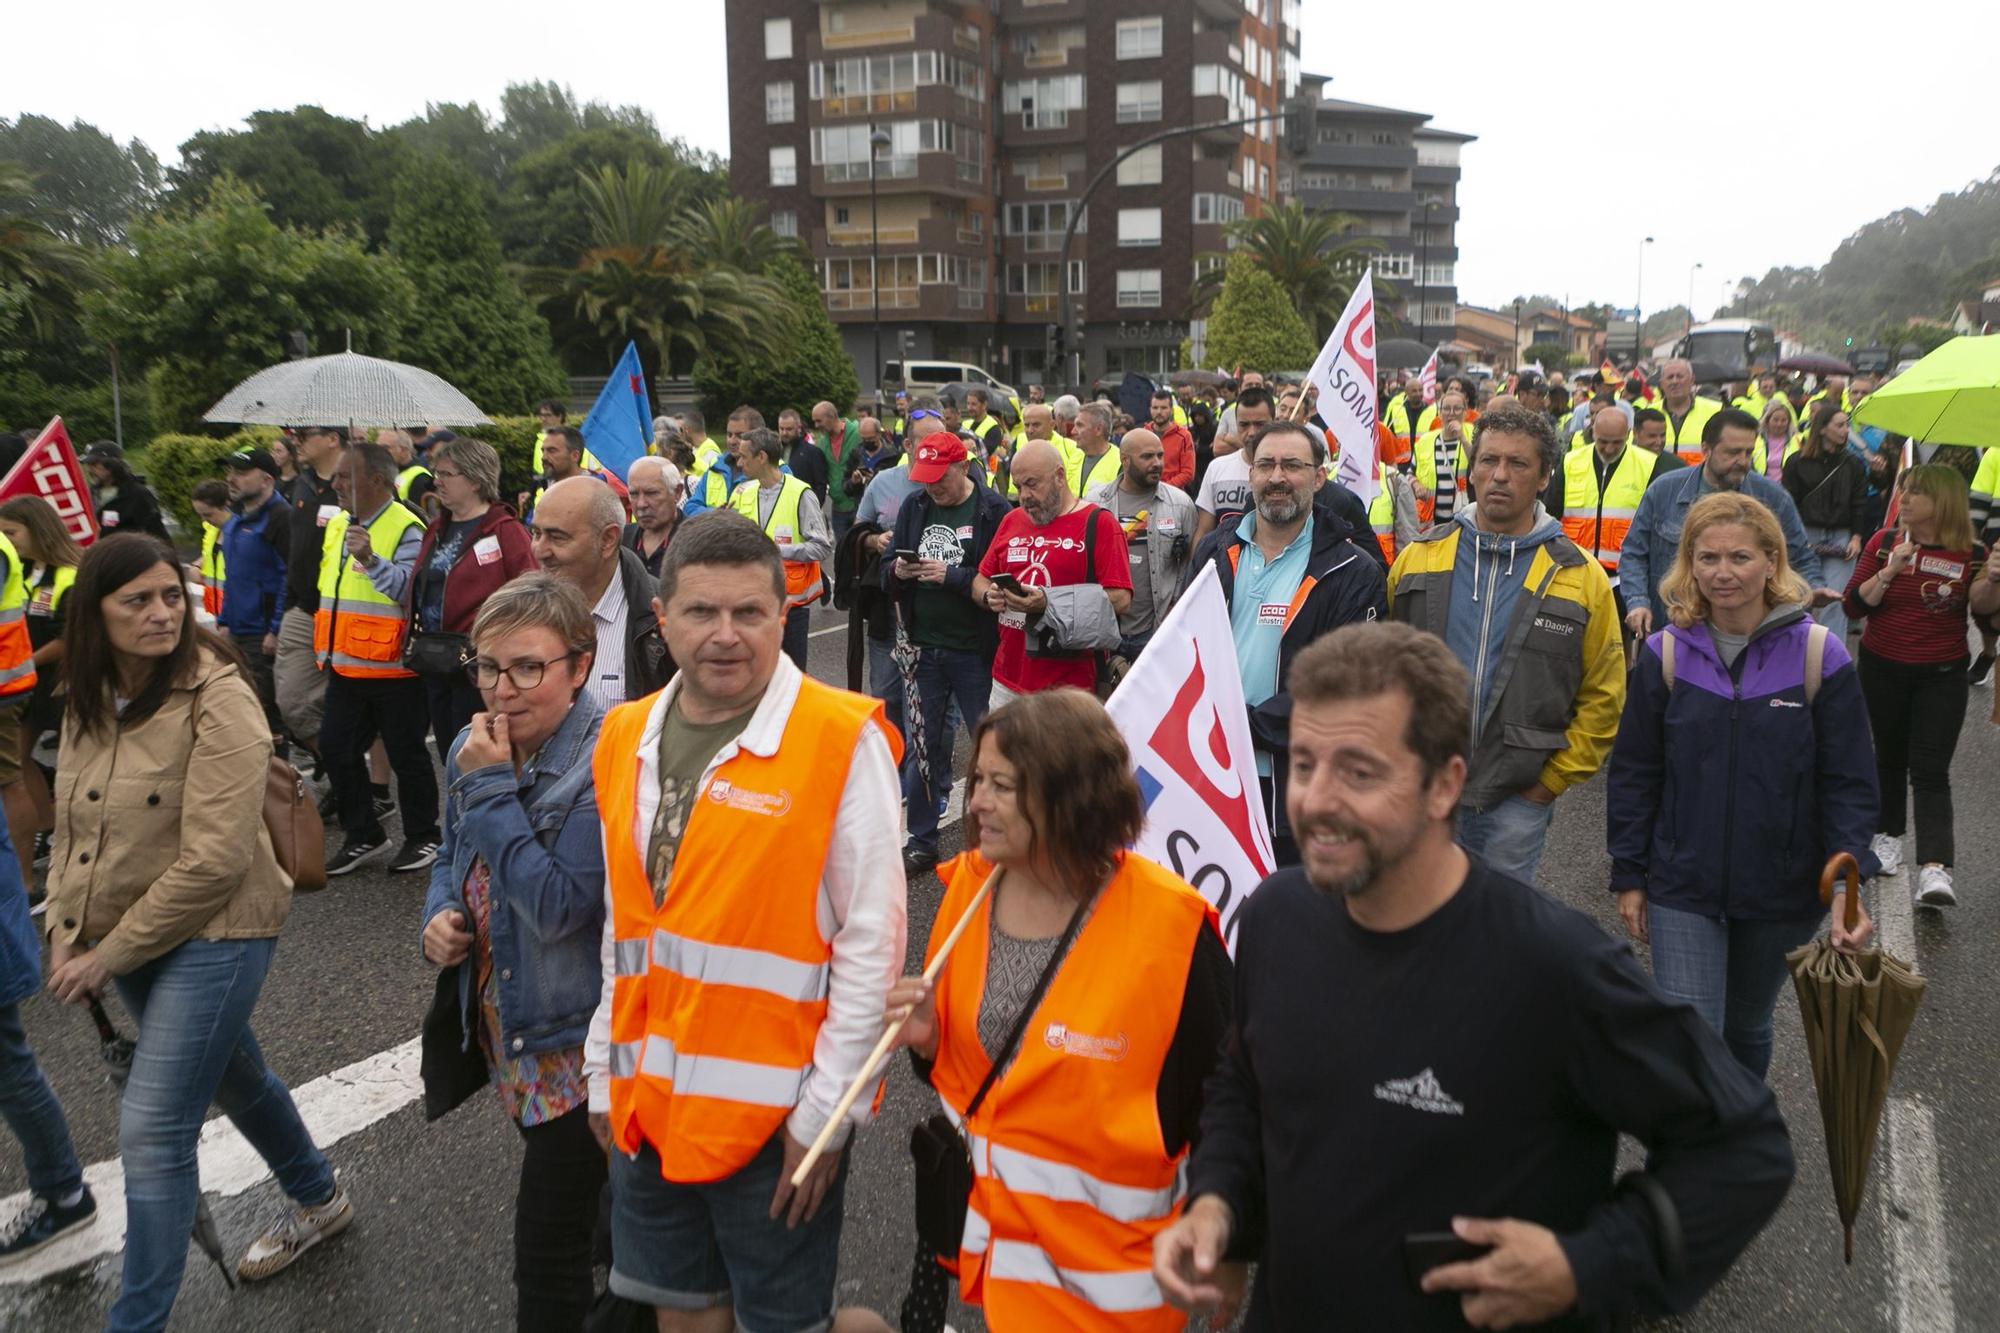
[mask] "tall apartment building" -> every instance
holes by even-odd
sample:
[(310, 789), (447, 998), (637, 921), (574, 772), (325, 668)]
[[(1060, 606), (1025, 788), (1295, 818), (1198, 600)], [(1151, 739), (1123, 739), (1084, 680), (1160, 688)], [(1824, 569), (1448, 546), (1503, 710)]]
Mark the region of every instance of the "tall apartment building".
[(1326, 75), (1304, 75), (1301, 92), (1315, 102), (1313, 130), (1307, 154), (1288, 165), (1293, 193), (1311, 210), (1344, 212), (1358, 219), (1357, 233), (1383, 239), (1386, 248), (1371, 261), (1377, 278), (1392, 283), (1396, 299), (1377, 303), (1378, 319), (1387, 335), (1449, 339), (1458, 307), (1455, 275), (1461, 147), (1477, 137), (1430, 127), (1428, 114), (1323, 98)]
[[(731, 190), (768, 208), (772, 227), (806, 243), (864, 392), (874, 385), (875, 309), (879, 298), (882, 356), (968, 361), (1017, 386), (1066, 380), (1046, 359), (1047, 335), (1066, 287), (1073, 325), (1081, 318), (1084, 379), (1131, 369), (1158, 371), (1176, 368), (1198, 256), (1223, 249), (1222, 225), (1277, 198), (1279, 123), (1181, 136), (1143, 150), (1117, 167), (1084, 208), (1065, 273), (1060, 257), (1064, 228), (1090, 180), (1125, 148), (1166, 129), (1275, 112), (1298, 76), (1298, 0), (731, 0), (726, 10)], [(874, 158), (871, 214), (871, 133), (888, 136)], [(879, 282), (870, 249), (880, 246)]]

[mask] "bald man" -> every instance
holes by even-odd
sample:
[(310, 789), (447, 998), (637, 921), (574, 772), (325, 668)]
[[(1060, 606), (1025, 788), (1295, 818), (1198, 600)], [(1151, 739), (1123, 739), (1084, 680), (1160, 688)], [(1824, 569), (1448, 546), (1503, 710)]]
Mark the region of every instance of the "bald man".
[(994, 662), (992, 704), (995, 708), (1019, 695), (1065, 686), (1095, 690), (1096, 660), (1090, 652), (1068, 657), (1028, 656), (1025, 631), (1029, 617), (1048, 610), (1052, 590), (1086, 616), (1105, 607), (1091, 604), (1101, 598), (1112, 616), (1122, 615), (1131, 606), (1132, 582), (1125, 534), (1109, 510), (1082, 502), (1071, 490), (1061, 456), (1049, 441), (1030, 439), (1013, 459), (1013, 480), (1019, 492), (1021, 506), (1003, 519), (980, 564), (972, 596), (999, 616), (999, 647)]
[[(1640, 498), (1656, 478), (1683, 466), (1671, 452), (1655, 454), (1631, 443), (1631, 428), (1622, 410), (1606, 405), (1591, 420), (1591, 448), (1570, 450), (1542, 499), (1551, 516), (1561, 521), (1564, 532), (1579, 548), (1600, 561), (1610, 579), (1622, 626), (1627, 610), (1619, 573), (1622, 549)], [(1628, 649), (1632, 638), (1629, 625), (1623, 628)]]
[(625, 527), (621, 541), (624, 546), (638, 554), (648, 575), (657, 578), (661, 562), (679, 516), (684, 484), (679, 469), (671, 462), (661, 457), (645, 456), (637, 460), (628, 471), (628, 493), (634, 521)]
[[(1056, 406), (1033, 404), (1023, 408), (1022, 418), (1024, 441), (1045, 441), (1053, 446), (1064, 467), (1068, 487), (1073, 495), (1079, 488), (1081, 479), (1082, 449), (1062, 432)], [(1009, 475), (1008, 496), (1018, 499), (1018, 492)], [(1065, 394), (1058, 404), (1064, 399), (1080, 407), (1072, 396)]]
[(1662, 363), (1658, 381), (1662, 400), (1661, 407), (1667, 417), (1666, 448), (1678, 454), (1681, 461), (1689, 465), (1698, 465), (1703, 462), (1702, 446), (1703, 430), (1708, 420), (1725, 407), (1721, 400), (1697, 396), (1695, 375), (1691, 363), (1685, 359), (1673, 358)]
[(833, 544), (836, 551), (854, 522), (860, 496), (859, 490), (850, 493), (844, 483), (850, 469), (861, 470), (862, 444), (858, 422), (847, 418), (829, 401), (821, 401), (813, 407), (814, 440), (828, 461), (828, 508), (830, 512)]
[(1194, 501), (1185, 491), (1163, 481), (1166, 446), (1154, 429), (1138, 428), (1126, 432), (1119, 445), (1119, 475), (1093, 488), (1086, 499), (1112, 512), (1126, 536), (1132, 585), (1131, 603), (1119, 617), (1122, 657), (1135, 659), (1176, 600), (1191, 552), (1196, 513)]
[(535, 557), (545, 570), (577, 586), (592, 609), (599, 646), (584, 692), (604, 710), (661, 689), (673, 671), (654, 611), (655, 584), (638, 552), (623, 546), (624, 508), (608, 485), (596, 477), (582, 476), (562, 480), (547, 489), (532, 516), (530, 532)]

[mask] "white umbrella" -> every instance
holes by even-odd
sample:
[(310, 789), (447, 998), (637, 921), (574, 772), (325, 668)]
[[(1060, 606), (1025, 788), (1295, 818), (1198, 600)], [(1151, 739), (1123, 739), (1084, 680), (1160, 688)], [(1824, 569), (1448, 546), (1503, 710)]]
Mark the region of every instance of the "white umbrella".
[(290, 426), (329, 425), (382, 426), (486, 424), (490, 419), (467, 397), (438, 375), (417, 367), (349, 352), (284, 362), (255, 373), (224, 395), (204, 417), (208, 422)]

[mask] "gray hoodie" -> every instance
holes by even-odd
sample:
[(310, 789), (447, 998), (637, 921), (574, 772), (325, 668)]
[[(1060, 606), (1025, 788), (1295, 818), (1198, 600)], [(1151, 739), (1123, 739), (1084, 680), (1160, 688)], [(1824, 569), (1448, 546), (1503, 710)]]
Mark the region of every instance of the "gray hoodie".
[[(1474, 677), (1474, 750), (1478, 745), (1479, 718), (1485, 715), (1495, 674), (1491, 667), (1501, 653), (1523, 585), (1522, 564), (1531, 558), (1535, 548), (1562, 534), (1560, 525), (1537, 500), (1532, 530), (1523, 536), (1493, 534), (1482, 530), (1476, 525), (1477, 504), (1456, 513), (1450, 521), (1462, 527), (1460, 556), (1454, 563), (1445, 641)], [(1471, 558), (1467, 560), (1464, 547), (1471, 544)]]

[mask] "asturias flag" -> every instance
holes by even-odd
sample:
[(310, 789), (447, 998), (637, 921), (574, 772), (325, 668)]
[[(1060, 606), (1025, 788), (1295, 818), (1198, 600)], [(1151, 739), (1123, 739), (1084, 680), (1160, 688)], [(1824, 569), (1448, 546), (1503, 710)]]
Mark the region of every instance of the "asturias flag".
[(587, 448), (606, 469), (623, 479), (635, 461), (647, 453), (653, 431), (649, 395), (635, 344), (630, 341), (581, 427)]

